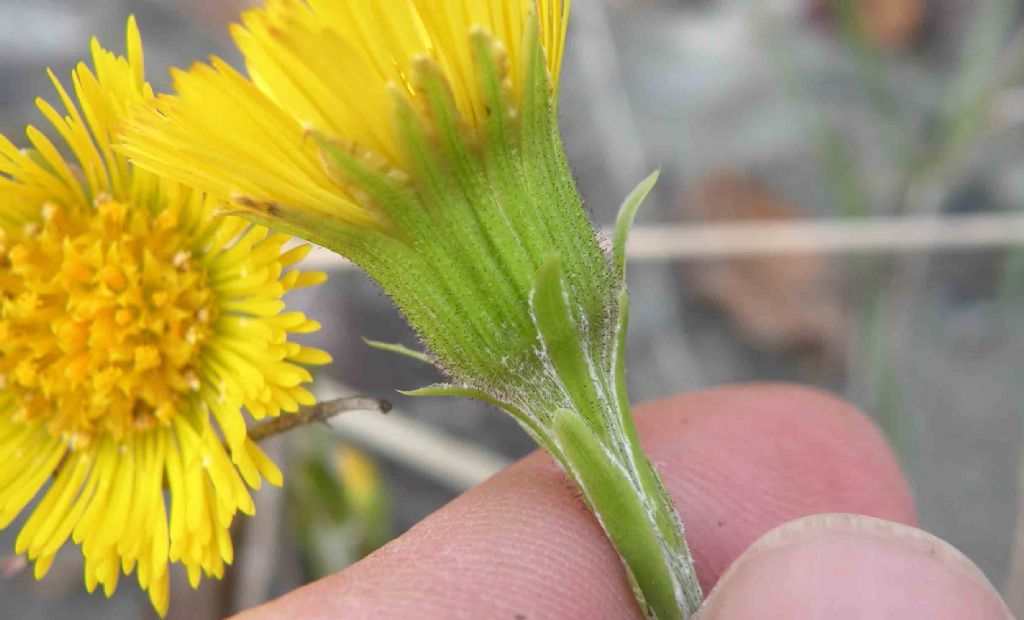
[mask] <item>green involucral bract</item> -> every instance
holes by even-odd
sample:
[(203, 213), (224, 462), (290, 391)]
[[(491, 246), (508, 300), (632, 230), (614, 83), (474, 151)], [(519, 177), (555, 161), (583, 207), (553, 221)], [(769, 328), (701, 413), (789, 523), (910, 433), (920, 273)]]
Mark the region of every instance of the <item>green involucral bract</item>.
[(284, 205), (263, 205), (263, 221), (336, 250), (366, 270), (392, 297), (429, 349), (429, 357), (395, 345), (370, 344), (438, 365), (454, 382), (407, 393), (425, 396), (464, 396), (491, 403), (512, 414), (573, 478), (622, 557), (638, 600), (649, 617), (663, 619), (686, 617), (700, 607), (701, 595), (679, 518), (654, 468), (640, 451), (625, 385), (624, 348), (628, 305), (624, 279), (626, 235), (638, 208), (657, 180), (653, 174), (625, 201), (609, 255), (603, 251), (582, 207), (559, 135), (556, 105), (535, 20), (528, 30), (523, 72), (527, 83), (519, 107), (510, 98), (501, 48), (485, 31), (472, 32), (472, 47), (488, 111), (482, 132), (471, 132), (459, 114), (443, 73), (430, 58), (417, 59), (414, 69), (415, 104), (402, 90), (394, 89), (395, 121), (408, 161), (408, 176), (380, 166), (380, 158), (316, 134), (326, 169), (386, 224), (381, 231), (369, 231), (288, 210)]

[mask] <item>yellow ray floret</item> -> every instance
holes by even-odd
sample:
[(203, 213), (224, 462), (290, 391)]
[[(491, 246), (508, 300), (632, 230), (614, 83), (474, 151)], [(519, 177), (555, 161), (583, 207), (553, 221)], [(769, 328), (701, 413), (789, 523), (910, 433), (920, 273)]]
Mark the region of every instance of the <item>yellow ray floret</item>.
[(523, 93), (526, 25), (536, 16), (552, 82), (557, 90), (570, 0), (268, 0), (265, 7), (247, 12), (231, 32), (246, 61), (249, 80), (218, 59), (174, 74), (176, 97), (161, 97), (157, 106), (133, 119), (124, 150), (142, 166), (159, 170), (217, 195), (273, 203), (330, 215), (352, 225), (376, 227), (382, 223), (333, 182), (323, 170), (310, 131), (355, 147), (376, 165), (403, 169), (402, 150), (393, 125), (393, 88), (413, 98), (413, 66), (418, 58), (431, 58), (443, 72), (462, 117), (470, 128), (479, 128), (487, 115), (469, 36), (477, 28), (489, 33), (504, 50), (513, 105)]
[(326, 353), (289, 341), (290, 335), (315, 331), (319, 326), (299, 312), (286, 312), (282, 296), (291, 289), (318, 284), (325, 276), (292, 269), (309, 248), (286, 248), (289, 238), (231, 217), (214, 217), (215, 199), (132, 166), (111, 144), (129, 108), (146, 103), (154, 96), (144, 80), (141, 42), (134, 21), (129, 21), (127, 57), (116, 56), (93, 43), (93, 68), (81, 63), (73, 73), (71, 93), (54, 79), (63, 112), (41, 100), (38, 105), (60, 138), (68, 158), (39, 129), (28, 128), (29, 150), (20, 151), (0, 136), (0, 461), (0, 528), (9, 526), (38, 497), (17, 539), (16, 550), (34, 560), (36, 577), (44, 576), (59, 549), (70, 539), (82, 547), (87, 588), (113, 593), (120, 575), (134, 572), (161, 614), (168, 608), (168, 563), (183, 563), (194, 585), (202, 574), (220, 577), (233, 555), (229, 529), (235, 515), (255, 510), (250, 492), (266, 480), (280, 485), (281, 473), (247, 436), (243, 407), (257, 418), (293, 411), (314, 401), (305, 386), (312, 378), (303, 365), (328, 363)]

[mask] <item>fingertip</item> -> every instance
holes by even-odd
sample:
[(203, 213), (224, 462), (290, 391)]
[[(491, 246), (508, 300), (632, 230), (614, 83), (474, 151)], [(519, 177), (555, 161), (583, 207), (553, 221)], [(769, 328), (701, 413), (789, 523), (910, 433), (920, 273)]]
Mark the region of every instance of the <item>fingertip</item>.
[[(330, 617), (362, 618), (553, 617), (634, 617), (637, 613), (620, 560), (573, 486), (549, 456), (536, 452), (448, 505), (386, 547), (342, 573), (329, 577), (252, 612), (249, 618)], [(881, 434), (866, 417), (836, 398), (806, 388), (762, 385), (711, 390), (637, 406), (637, 424), (645, 451), (658, 468), (683, 517), (702, 583), (708, 590), (720, 575), (751, 543), (776, 526), (798, 517), (825, 512), (850, 512), (914, 523), (913, 501), (899, 467)]]
[(812, 514), (838, 512), (857, 513), (912, 525), (918, 523), (913, 498), (899, 463), (879, 429), (866, 415), (837, 397), (815, 389), (790, 385), (754, 385), (708, 390), (674, 397), (637, 406), (637, 422), (644, 447), (661, 472), (686, 524), (702, 585), (708, 590), (728, 566), (760, 536), (785, 522)]

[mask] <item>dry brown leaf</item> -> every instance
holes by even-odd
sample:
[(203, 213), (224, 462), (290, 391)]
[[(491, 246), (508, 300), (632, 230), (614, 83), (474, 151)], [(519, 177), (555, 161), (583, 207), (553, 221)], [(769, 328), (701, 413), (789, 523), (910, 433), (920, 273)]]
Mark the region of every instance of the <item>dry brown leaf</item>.
[(928, 0), (816, 0), (815, 7), (818, 11), (835, 14), (829, 7), (834, 1), (855, 2), (865, 35), (875, 46), (892, 51), (900, 51), (912, 47), (918, 40), (926, 20), (929, 6)]
[[(801, 254), (785, 256), (716, 259), (685, 265), (684, 272), (692, 291), (705, 301), (719, 308), (729, 319), (739, 334), (754, 347), (774, 353), (792, 353), (828, 372), (841, 370), (845, 356), (845, 337), (846, 315), (833, 265), (822, 255)], [(802, 218), (801, 212), (759, 181), (734, 172), (719, 172), (700, 181), (681, 203), (682, 214), (686, 219), (707, 222), (745, 221), (777, 222)]]
[(927, 0), (858, 0), (862, 22), (868, 37), (878, 46), (890, 50), (901, 50), (912, 46), (917, 40), (924, 22), (927, 10)]

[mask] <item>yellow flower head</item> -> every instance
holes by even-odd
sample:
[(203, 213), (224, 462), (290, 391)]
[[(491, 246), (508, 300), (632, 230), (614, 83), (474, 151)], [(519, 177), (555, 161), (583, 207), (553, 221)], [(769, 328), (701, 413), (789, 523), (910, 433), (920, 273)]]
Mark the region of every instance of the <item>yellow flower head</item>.
[(393, 121), (396, 97), (423, 98), (416, 75), (425, 63), (437, 68), (450, 88), (462, 122), (478, 131), (490, 114), (484, 84), (480, 84), (471, 37), (486, 37), (500, 55), (502, 84), (513, 106), (523, 97), (528, 27), (535, 19), (551, 82), (557, 89), (570, 0), (267, 0), (265, 8), (249, 10), (231, 32), (245, 59), (250, 80), (219, 59), (173, 73), (176, 97), (162, 97), (150, 113), (135, 119), (125, 151), (143, 165), (158, 169), (192, 185), (245, 203), (270, 202), (329, 215), (350, 224), (371, 228), (381, 225), (381, 215), (367, 208), (357, 188), (341, 189), (321, 164), (318, 144), (308, 136), (313, 133), (348, 147), (375, 168), (387, 170), (396, 178), (406, 178), (410, 165)]
[(82, 547), (87, 588), (113, 593), (120, 574), (135, 571), (158, 611), (167, 611), (169, 562), (183, 563), (194, 585), (203, 574), (220, 577), (233, 556), (229, 528), (236, 512), (253, 513), (249, 488), (258, 489), (262, 478), (279, 485), (281, 472), (247, 436), (242, 407), (258, 418), (293, 411), (314, 399), (303, 386), (312, 376), (299, 365), (329, 362), (326, 353), (287, 341), (288, 335), (315, 331), (319, 326), (299, 312), (285, 312), (284, 292), (323, 281), (323, 274), (285, 270), (302, 259), (308, 247), (284, 250), (289, 238), (231, 217), (213, 217), (214, 199), (134, 166), (112, 148), (112, 140), (128, 110), (154, 98), (144, 78), (142, 45), (134, 20), (129, 20), (127, 57), (116, 56), (92, 42), (93, 68), (81, 63), (72, 74), (73, 97), (51, 73), (64, 113), (40, 100), (37, 104), (63, 142), (68, 158), (36, 127), (26, 130), (32, 150), (20, 151), (0, 135), (0, 461), (0, 527), (7, 527), (36, 496), (41, 496), (21, 530), (15, 549), (34, 560), (36, 577), (42, 577), (68, 537)]
[(267, 0), (265, 7), (246, 11), (231, 32), (246, 62), (246, 76), (218, 58), (172, 73), (175, 91), (130, 116), (118, 148), (135, 163), (232, 202), (244, 217), (319, 243), (350, 258), (386, 289), (435, 355), (434, 359), (450, 374), (480, 386), (508, 378), (507, 368), (533, 364), (535, 336), (526, 305), (536, 271), (555, 253), (562, 253), (571, 287), (580, 290), (584, 308), (603, 324), (613, 277), (579, 202), (557, 129), (558, 85), (570, 0)]
[(469, 396), (503, 407), (573, 476), (622, 556), (645, 616), (680, 618), (700, 607), (701, 595), (677, 515), (654, 470), (641, 454), (630, 416), (624, 361), (628, 300), (625, 284), (625, 244), (630, 223), (657, 176), (649, 177), (626, 199), (612, 238), (603, 248), (583, 210), (558, 130), (558, 84), (569, 0), (268, 0), (265, 8), (247, 12), (232, 32), (247, 64), (247, 77), (217, 59), (174, 74), (175, 95), (160, 98), (127, 122), (121, 148), (135, 163), (234, 202), (246, 218), (312, 240), (351, 259), (383, 287), (429, 349), (426, 356), (391, 344), (382, 347), (432, 361), (452, 382), (409, 393), (420, 396)]

